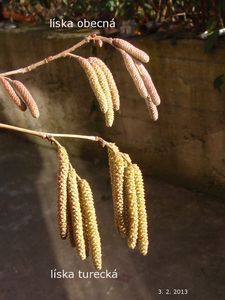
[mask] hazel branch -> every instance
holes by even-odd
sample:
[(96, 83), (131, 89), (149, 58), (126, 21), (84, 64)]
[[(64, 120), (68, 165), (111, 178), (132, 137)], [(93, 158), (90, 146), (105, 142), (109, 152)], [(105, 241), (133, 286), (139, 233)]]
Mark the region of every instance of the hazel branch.
[[(35, 130), (32, 130), (20, 127), (2, 123), (0, 123), (0, 129), (4, 129), (6, 130), (18, 132), (35, 136), (45, 139), (52, 143), (56, 144), (57, 146), (61, 146), (61, 144), (55, 139), (58, 138), (65, 138), (82, 139), (96, 142), (100, 144), (103, 148), (106, 146), (111, 149), (115, 152), (115, 147), (113, 147), (111, 143), (98, 136), (91, 136), (83, 135), (69, 134), (55, 133), (43, 132)], [(129, 161), (126, 156), (122, 154), (125, 160)]]
[(103, 43), (107, 43), (111, 45), (116, 48), (118, 48), (113, 45), (113, 38), (110, 38), (98, 35), (91, 35), (90, 38), (90, 40), (95, 41), (93, 42), (101, 40)]
[(116, 48), (112, 43), (112, 38), (103, 37), (101, 36), (92, 35), (88, 36), (76, 44), (69, 48), (52, 56), (49, 56), (37, 62), (32, 64), (25, 67), (10, 71), (2, 73), (0, 73), (0, 76), (8, 76), (18, 74), (23, 74), (31, 71), (41, 66), (49, 63), (60, 58), (64, 58), (65, 57), (69, 54), (89, 42), (92, 41), (96, 42), (94, 41), (100, 40), (113, 46)]
[(34, 130), (32, 130), (15, 126), (2, 123), (0, 123), (0, 129), (4, 129), (14, 131), (32, 135), (40, 137), (44, 139), (48, 139), (48, 140), (55, 137), (68, 138), (84, 139), (94, 141), (99, 141), (100, 138), (96, 136), (77, 135), (75, 134), (62, 134), (54, 133), (42, 132)]
[(67, 49), (52, 56), (50, 56), (39, 61), (23, 68), (21, 68), (7, 72), (1, 73), (0, 76), (8, 76), (18, 74), (23, 74), (31, 71), (41, 66), (58, 59), (61, 58), (63, 58), (68, 55), (67, 54), (72, 52), (89, 42), (91, 39), (90, 35), (78, 43)]

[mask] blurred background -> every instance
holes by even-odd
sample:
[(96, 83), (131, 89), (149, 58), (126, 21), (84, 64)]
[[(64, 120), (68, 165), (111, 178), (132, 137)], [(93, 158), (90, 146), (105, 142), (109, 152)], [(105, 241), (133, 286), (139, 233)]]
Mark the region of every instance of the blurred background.
[(48, 24), (50, 18), (71, 20), (75, 22), (84, 18), (88, 20), (115, 20), (117, 24), (117, 29), (112, 31), (125, 35), (137, 35), (157, 32), (160, 37), (177, 36), (193, 37), (206, 30), (211, 35), (211, 40), (216, 40), (219, 32), (224, 33), (225, 4), (223, 0), (216, 0), (212, 1), (206, 0), (197, 1), (193, 0), (186, 1), (178, 0), (172, 0), (150, 1), (142, 0), (138, 1), (122, 0), (111, 0), (103, 1), (99, 0), (75, 1), (62, 0), (48, 1), (39, 1), (33, 0), (29, 1), (23, 0), (14, 1), (0, 0), (0, 19), (7, 19), (13, 22), (28, 23), (31, 25), (44, 24)]
[[(188, 295), (176, 295), (177, 299), (224, 299), (224, 273), (225, 243), (224, 239), (225, 157), (225, 42), (224, 33), (225, 5), (223, 1), (0, 1), (0, 73), (25, 66), (70, 47), (91, 33), (124, 38), (150, 55), (151, 59), (147, 66), (161, 98), (162, 103), (159, 108), (159, 119), (156, 123), (150, 120), (145, 104), (138, 94), (119, 54), (109, 45), (98, 48), (91, 44), (79, 49), (76, 53), (85, 57), (96, 56), (102, 59), (112, 71), (120, 93), (121, 109), (116, 115), (113, 127), (109, 129), (105, 127), (103, 118), (97, 107), (95, 98), (83, 71), (77, 63), (66, 58), (52, 62), (29, 73), (10, 77), (22, 81), (29, 89), (40, 107), (40, 118), (34, 121), (28, 113), (20, 113), (7, 99), (0, 88), (0, 121), (6, 123), (23, 127), (50, 132), (71, 133), (100, 136), (117, 144), (121, 151), (129, 153), (133, 161), (142, 168), (145, 180), (147, 205), (149, 214), (150, 249), (148, 257), (142, 257), (136, 252), (128, 249), (125, 242), (119, 238), (114, 227), (110, 181), (108, 172), (106, 150), (91, 142), (65, 139), (59, 141), (67, 148), (74, 166), (81, 177), (88, 179), (93, 189), (103, 249), (103, 269), (117, 270), (119, 278), (115, 280), (100, 279), (50, 279), (50, 269), (73, 271), (94, 271), (90, 261), (80, 262), (69, 243), (59, 240), (56, 220), (56, 185), (57, 163), (55, 147), (38, 139), (1, 130), (0, 143), (0, 235), (2, 239), (0, 246), (0, 299), (8, 300), (15, 299), (116, 299), (171, 299), (175, 296), (165, 294), (167, 289), (188, 289)], [(74, 29), (70, 30), (49, 29), (49, 18), (69, 20), (116, 20), (116, 28), (100, 31)], [(164, 295), (159, 295), (159, 288), (163, 291)]]

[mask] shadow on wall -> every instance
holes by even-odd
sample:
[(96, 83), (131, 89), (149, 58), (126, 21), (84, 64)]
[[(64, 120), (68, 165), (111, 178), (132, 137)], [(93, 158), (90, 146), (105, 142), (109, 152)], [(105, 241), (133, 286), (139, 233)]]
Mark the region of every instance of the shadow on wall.
[(42, 165), (42, 161), (36, 146), (23, 137), (6, 132), (1, 132), (0, 139), (0, 232), (1, 239), (0, 250), (0, 278), (1, 282), (0, 295), (0, 299), (10, 300), (13, 299), (19, 299), (23, 300), (28, 299), (68, 299), (63, 283), (58, 281), (56, 286), (54, 281), (50, 278), (50, 273), (49, 266), (53, 268), (57, 267), (57, 262), (54, 256), (54, 250), (50, 241), (43, 214), (36, 184)]
[[(68, 132), (82, 134), (98, 135), (117, 144), (121, 150), (129, 153), (133, 160), (139, 163), (145, 173), (174, 184), (201, 191), (223, 197), (225, 189), (225, 124), (224, 87), (219, 94), (212, 84), (219, 74), (224, 74), (224, 43), (219, 44), (215, 51), (209, 54), (204, 52), (203, 41), (184, 39), (173, 45), (169, 40), (158, 41), (150, 36), (131, 39), (135, 45), (151, 54), (151, 62), (147, 66), (162, 99), (162, 104), (159, 108), (159, 122), (151, 123), (143, 100), (139, 96), (119, 54), (111, 47), (105, 47), (98, 49), (96, 54), (106, 62), (114, 76), (120, 92), (121, 100), (121, 111), (117, 113), (114, 125), (111, 129), (105, 127), (102, 115), (96, 107), (96, 100), (85, 75), (80, 66), (75, 62), (67, 59), (55, 61), (30, 73), (20, 74), (16, 78), (24, 83), (35, 97), (38, 103), (41, 114), (40, 119), (34, 121), (29, 118), (25, 118), (15, 109), (11, 109), (11, 103), (4, 102), (6, 115), (12, 124), (29, 128), (33, 128), (53, 132)], [(3, 46), (0, 53), (0, 68), (2, 72), (30, 64), (48, 55), (64, 50), (82, 39), (87, 32), (80, 34), (68, 32), (53, 32), (41, 29), (21, 29), (12, 32), (0, 31), (0, 42)], [(65, 141), (64, 144), (71, 153), (89, 160), (97, 159), (102, 161), (102, 151), (92, 145), (91, 152), (89, 142), (75, 142)], [(90, 44), (78, 50), (77, 54), (87, 57), (94, 55)]]

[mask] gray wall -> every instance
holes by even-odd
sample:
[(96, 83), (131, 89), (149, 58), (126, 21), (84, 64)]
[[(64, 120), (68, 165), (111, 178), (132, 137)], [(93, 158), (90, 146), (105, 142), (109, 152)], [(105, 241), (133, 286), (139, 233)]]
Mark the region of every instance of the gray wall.
[[(155, 123), (150, 121), (144, 102), (137, 93), (121, 59), (114, 49), (107, 46), (103, 49), (95, 49), (88, 45), (76, 52), (82, 55), (87, 56), (96, 54), (107, 62), (115, 77), (121, 96), (121, 110), (117, 115), (112, 129), (105, 128), (101, 113), (94, 106), (95, 100), (85, 75), (78, 64), (68, 59), (61, 59), (27, 74), (15, 76), (27, 85), (39, 104), (41, 115), (39, 120), (33, 120), (28, 113), (22, 114), (8, 102), (0, 90), (0, 120), (16, 125), (48, 131), (95, 135), (100, 135), (106, 139), (115, 141), (122, 150), (130, 153), (133, 159), (141, 165), (145, 174), (151, 174), (173, 183), (182, 185), (199, 190), (224, 196), (225, 184), (225, 85), (220, 93), (212, 87), (214, 79), (225, 72), (225, 47), (221, 43), (213, 53), (205, 54), (203, 42), (198, 40), (180, 40), (174, 45), (169, 40), (157, 41), (150, 36), (131, 40), (134, 44), (147, 51), (151, 56), (151, 61), (148, 66), (163, 102), (159, 108), (159, 121)], [(0, 31), (0, 72), (6, 71), (24, 66), (62, 50), (81, 40), (83, 34), (49, 32), (41, 30), (16, 30), (12, 31)], [(103, 151), (89, 142), (66, 141), (62, 141), (74, 154), (81, 155), (90, 159), (106, 161)]]

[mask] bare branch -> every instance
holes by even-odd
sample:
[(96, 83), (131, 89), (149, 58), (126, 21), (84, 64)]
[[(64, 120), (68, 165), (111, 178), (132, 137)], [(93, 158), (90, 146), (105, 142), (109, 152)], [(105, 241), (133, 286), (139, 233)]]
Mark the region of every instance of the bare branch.
[(69, 138), (84, 139), (94, 141), (99, 141), (99, 137), (93, 136), (80, 135), (72, 134), (62, 134), (54, 133), (42, 132), (34, 130), (27, 129), (19, 127), (6, 124), (2, 123), (0, 123), (0, 129), (4, 129), (8, 130), (15, 131), (27, 134), (34, 135), (40, 137), (44, 139), (51, 139), (51, 137)]
[[(44, 132), (33, 130), (28, 129), (20, 127), (2, 123), (0, 123), (0, 129), (3, 129), (22, 133), (27, 134), (33, 135), (49, 141), (50, 142), (55, 144), (59, 146), (62, 145), (54, 138), (65, 138), (82, 139), (96, 142), (104, 148), (106, 146), (114, 151), (115, 151), (115, 147), (113, 147), (111, 143), (98, 136), (92, 136), (82, 135), (70, 134), (54, 133)], [(127, 159), (128, 163), (129, 161), (126, 156), (122, 155), (126, 161)]]
[(90, 41), (92, 37), (88, 36), (78, 43), (71, 47), (59, 53), (52, 56), (50, 56), (39, 61), (23, 68), (20, 68), (16, 70), (8, 71), (10, 72), (1, 73), (0, 76), (8, 76), (18, 74), (23, 74), (31, 71), (41, 66), (58, 59), (61, 58), (66, 57), (68, 53), (70, 53), (79, 48)]

